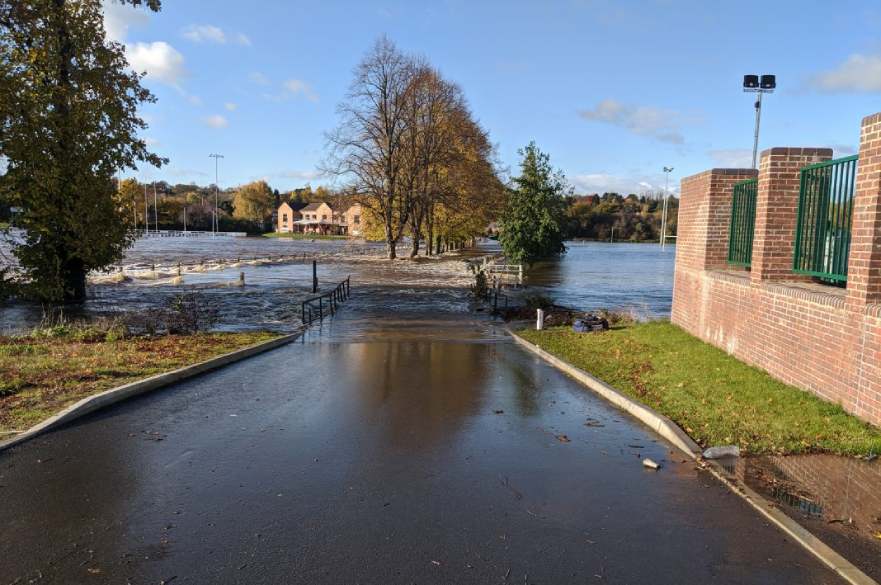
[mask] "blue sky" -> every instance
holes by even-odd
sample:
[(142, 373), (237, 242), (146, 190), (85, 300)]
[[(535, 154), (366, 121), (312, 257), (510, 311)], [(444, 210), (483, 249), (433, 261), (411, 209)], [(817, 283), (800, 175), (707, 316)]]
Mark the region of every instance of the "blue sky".
[(155, 151), (171, 160), (162, 170), (142, 169), (135, 175), (144, 180), (209, 183), (215, 178), (210, 152), (222, 153), (220, 185), (226, 187), (261, 178), (280, 189), (329, 183), (315, 171), (325, 154), (325, 133), (336, 125), (335, 106), (344, 98), (354, 66), (382, 33), (406, 51), (424, 55), (448, 78), (461, 85), (473, 111), (490, 134), (502, 162), (516, 172), (517, 150), (533, 139), (565, 173), (578, 192), (638, 192), (663, 188), (662, 166), (673, 166), (672, 181), (708, 168), (749, 165), (753, 126), (753, 96), (740, 91), (743, 73), (772, 73), (778, 76), (778, 91), (765, 99), (760, 146), (832, 146), (840, 156), (855, 152), (861, 117), (881, 110), (881, 3), (866, 1), (679, 1), (675, 0), (443, 1), (362, 1), (216, 0), (210, 3), (166, 0), (159, 15), (108, 4), (104, 17), (110, 35), (126, 44), (129, 62), (147, 73), (146, 83), (160, 100), (142, 110), (151, 127), (144, 135)]

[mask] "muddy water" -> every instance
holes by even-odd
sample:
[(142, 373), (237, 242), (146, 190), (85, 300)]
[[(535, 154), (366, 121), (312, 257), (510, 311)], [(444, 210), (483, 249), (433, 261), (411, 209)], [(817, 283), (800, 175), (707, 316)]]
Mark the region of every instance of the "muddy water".
[[(259, 238), (162, 238), (139, 240), (121, 264), (122, 272), (92, 276), (88, 300), (83, 306), (66, 308), (69, 317), (111, 316), (123, 312), (142, 311), (162, 307), (181, 292), (199, 292), (206, 305), (217, 308), (219, 320), (216, 328), (222, 330), (270, 329), (285, 332), (300, 326), (300, 302), (312, 296), (312, 259), (318, 263), (319, 292), (326, 292), (351, 276), (353, 297), (347, 305), (419, 308), (423, 311), (466, 312), (470, 310), (468, 289), (472, 279), (464, 261), (468, 254), (390, 262), (383, 258), (384, 249), (377, 244), (342, 241), (296, 241)], [(0, 334), (33, 327), (42, 318), (42, 307), (32, 304), (19, 303), (0, 308)], [(245, 287), (239, 286), (240, 274), (244, 275)], [(272, 255), (273, 261), (253, 260)], [(113, 282), (124, 274), (125, 281)]]

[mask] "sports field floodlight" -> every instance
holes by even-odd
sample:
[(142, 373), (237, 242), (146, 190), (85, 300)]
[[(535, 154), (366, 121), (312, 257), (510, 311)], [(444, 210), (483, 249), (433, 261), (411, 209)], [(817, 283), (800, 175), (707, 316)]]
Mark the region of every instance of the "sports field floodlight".
[(776, 76), (768, 74), (758, 75), (751, 74), (743, 76), (743, 92), (757, 93), (758, 97), (754, 104), (756, 113), (755, 120), (754, 141), (752, 159), (752, 167), (757, 169), (757, 155), (761, 113), (762, 101), (762, 95), (765, 93), (773, 93), (776, 87)]

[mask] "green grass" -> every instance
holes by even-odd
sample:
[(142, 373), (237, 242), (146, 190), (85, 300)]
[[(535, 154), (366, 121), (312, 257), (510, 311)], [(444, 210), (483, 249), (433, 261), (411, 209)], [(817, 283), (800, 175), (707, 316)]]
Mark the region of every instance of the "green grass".
[(744, 452), (752, 454), (780, 454), (822, 452), (852, 455), (881, 454), (881, 430), (846, 413), (839, 405), (826, 402), (809, 393), (777, 381), (763, 371), (747, 365), (665, 321), (632, 325), (597, 334), (577, 334), (566, 328), (554, 328), (543, 331), (526, 330), (519, 333), (526, 339), (601, 379), (628, 395), (641, 401), (672, 419), (702, 446), (737, 444)]
[(297, 240), (325, 240), (348, 239), (348, 236), (342, 235), (331, 235), (313, 234), (291, 233), (268, 232), (263, 234), (263, 237), (272, 238), (279, 238)]
[(10, 227), (10, 225), (8, 222), (0, 221), (0, 230), (6, 229)]
[(5, 431), (24, 430), (84, 397), (127, 383), (208, 359), (277, 336), (268, 332), (246, 332), (242, 333), (203, 333), (192, 335), (169, 335), (154, 337), (138, 337), (113, 340), (112, 336), (103, 336), (97, 341), (81, 335), (34, 335), (26, 337), (0, 337), (0, 439), (10, 436)]

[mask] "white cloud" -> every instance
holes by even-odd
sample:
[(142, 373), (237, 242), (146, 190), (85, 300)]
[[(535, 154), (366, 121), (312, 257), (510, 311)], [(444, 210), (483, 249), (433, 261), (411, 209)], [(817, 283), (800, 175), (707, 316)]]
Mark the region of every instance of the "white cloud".
[(139, 72), (146, 72), (148, 80), (156, 80), (178, 88), (180, 80), (187, 75), (183, 55), (163, 40), (150, 43), (137, 43), (127, 46), (127, 58), (132, 70)]
[[(571, 176), (569, 178), (577, 193), (584, 194), (614, 192), (625, 195), (632, 193), (640, 194), (663, 193), (664, 185), (663, 172), (653, 176), (637, 174), (631, 175), (618, 175), (606, 173), (588, 173)], [(678, 190), (678, 184), (671, 178), (669, 188), (671, 194), (675, 194)]]
[(317, 94), (313, 89), (310, 84), (298, 79), (291, 79), (283, 82), (283, 87), (291, 96), (296, 97), (300, 95), (313, 102), (317, 102), (319, 98)]
[(235, 111), (238, 107), (237, 103), (227, 102), (223, 105), (227, 111)]
[(207, 43), (222, 44), (233, 43), (245, 46), (250, 46), (251, 44), (249, 37), (242, 33), (237, 33), (229, 34), (219, 27), (207, 24), (193, 24), (184, 28), (182, 32), (183, 37), (195, 43)]
[(597, 104), (592, 110), (579, 110), (579, 115), (584, 119), (602, 122), (627, 129), (635, 134), (650, 137), (663, 142), (669, 142), (675, 144), (681, 144), (685, 141), (680, 129), (682, 118), (678, 112), (647, 106), (630, 106), (612, 99), (606, 99)]
[(218, 129), (222, 128), (226, 128), (229, 124), (228, 120), (223, 116), (219, 114), (215, 114), (207, 117), (203, 119), (204, 123), (210, 127)]
[(264, 74), (255, 71), (249, 74), (249, 80), (253, 83), (260, 85), (269, 85), (270, 81)]
[(144, 137), (144, 141), (146, 145), (151, 147), (160, 146), (161, 142), (157, 139), (150, 137)]
[(131, 26), (146, 24), (149, 20), (149, 15), (145, 10), (132, 7), (107, 0), (102, 0), (102, 7), (104, 18), (104, 24), (105, 30), (109, 39), (117, 42), (124, 42), (127, 37), (128, 31)]
[(852, 54), (842, 63), (834, 69), (819, 73), (810, 80), (810, 84), (818, 90), (829, 92), (881, 92), (881, 55), (872, 55)]
[(752, 149), (745, 149), (733, 148), (731, 149), (717, 149), (708, 151), (708, 155), (712, 158), (717, 165), (722, 168), (752, 168)]
[(317, 170), (287, 170), (271, 174), (272, 177), (281, 178), (294, 179), (304, 181), (311, 181), (322, 178), (326, 175), (322, 172)]

